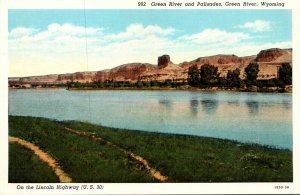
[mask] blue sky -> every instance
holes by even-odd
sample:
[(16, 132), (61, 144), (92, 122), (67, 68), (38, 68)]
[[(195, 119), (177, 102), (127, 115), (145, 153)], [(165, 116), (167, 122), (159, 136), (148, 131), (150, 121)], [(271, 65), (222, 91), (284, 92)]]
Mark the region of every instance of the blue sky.
[[(257, 54), (260, 50), (272, 47), (292, 47), (291, 10), (86, 10), (86, 30), (83, 10), (9, 10), (9, 36), (10, 76), (21, 76), (93, 70), (100, 70), (131, 62), (143, 62), (156, 63), (157, 55), (170, 54), (173, 62), (178, 63), (185, 61), (189, 61), (201, 56), (220, 54), (235, 54), (240, 56)], [(86, 42), (88, 54), (86, 51)]]

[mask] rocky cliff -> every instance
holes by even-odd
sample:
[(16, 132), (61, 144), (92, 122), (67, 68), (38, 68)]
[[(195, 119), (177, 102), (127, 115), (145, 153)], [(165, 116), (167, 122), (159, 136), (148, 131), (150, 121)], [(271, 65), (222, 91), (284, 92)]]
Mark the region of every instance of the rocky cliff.
[(163, 81), (167, 79), (176, 80), (183, 80), (187, 79), (187, 73), (190, 66), (196, 65), (200, 68), (203, 64), (211, 64), (218, 67), (221, 76), (226, 76), (228, 70), (233, 70), (240, 67), (241, 73), (241, 77), (243, 77), (245, 67), (251, 62), (257, 62), (260, 68), (259, 79), (270, 79), (276, 77), (278, 66), (285, 62), (292, 64), (292, 49), (282, 49), (274, 48), (272, 49), (262, 50), (256, 55), (244, 57), (239, 57), (235, 55), (218, 55), (198, 58), (189, 62), (184, 62), (177, 65), (172, 63), (170, 55), (165, 55), (159, 56), (157, 65), (155, 65), (144, 63), (134, 63), (126, 64), (107, 70), (91, 72), (79, 72), (67, 74), (60, 74), (41, 76), (37, 76), (17, 78), (9, 78), (9, 82), (34, 83), (54, 83), (58, 84), (70, 82), (83, 82), (106, 81), (106, 80), (135, 82), (139, 80), (149, 81), (154, 80)]

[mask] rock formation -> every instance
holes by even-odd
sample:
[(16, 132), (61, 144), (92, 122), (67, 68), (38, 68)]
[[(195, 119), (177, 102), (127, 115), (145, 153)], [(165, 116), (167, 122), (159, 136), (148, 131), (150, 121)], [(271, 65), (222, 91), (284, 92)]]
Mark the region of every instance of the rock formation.
[(171, 64), (170, 57), (169, 55), (168, 55), (161, 55), (163, 56), (159, 56), (158, 59), (158, 66), (159, 68), (163, 68), (166, 67), (170, 62)]
[(285, 51), (281, 49), (277, 48), (271, 48), (273, 49), (269, 49), (260, 51), (255, 60), (257, 62), (268, 62), (276, 60), (277, 58), (283, 55), (284, 55)]

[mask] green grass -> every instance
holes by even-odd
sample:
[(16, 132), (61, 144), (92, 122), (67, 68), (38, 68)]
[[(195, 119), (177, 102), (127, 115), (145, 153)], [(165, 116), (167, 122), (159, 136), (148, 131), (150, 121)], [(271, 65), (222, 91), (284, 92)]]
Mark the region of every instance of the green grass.
[[(27, 117), (17, 117), (9, 116), (10, 135), (17, 136), (41, 146), (59, 161), (66, 173), (69, 173), (76, 181), (93, 182), (126, 182), (130, 181), (139, 182), (149, 182), (153, 181), (147, 172), (143, 170), (131, 160), (113, 148), (103, 144), (94, 142), (87, 138), (83, 138), (66, 132), (61, 128), (69, 127), (79, 131), (85, 131), (94, 132), (98, 135), (141, 156), (147, 160), (150, 164), (164, 175), (168, 176), (172, 182), (293, 182), (292, 156), (292, 152), (288, 150), (273, 149), (265, 146), (246, 144), (227, 140), (193, 136), (176, 135), (133, 131), (103, 127), (87, 123), (72, 121), (59, 122), (47, 119)], [(93, 171), (95, 167), (102, 172), (100, 173)], [(114, 169), (113, 174), (109, 173)]]
[(29, 150), (21, 146), (16, 143), (10, 143), (9, 146), (9, 182), (12, 183), (21, 183), (26, 182), (30, 183), (41, 182), (56, 183), (59, 181), (57, 177), (49, 166), (43, 162)]

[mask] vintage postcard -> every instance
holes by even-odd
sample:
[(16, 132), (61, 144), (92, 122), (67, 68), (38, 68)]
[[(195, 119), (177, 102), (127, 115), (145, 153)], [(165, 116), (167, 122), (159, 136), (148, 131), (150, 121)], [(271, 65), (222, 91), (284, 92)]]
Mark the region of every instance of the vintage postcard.
[(287, 194), (300, 193), (299, 148), (299, 126), (297, 122), (299, 115), (299, 91), (294, 83), (298, 83), (299, 25), (296, 20), (299, 15), (299, 3), (290, 0), (240, 1), (191, 1), (187, 0), (165, 1), (71, 0), (67, 2), (30, 0), (1, 1), (1, 61), (4, 72), (1, 76), (1, 143), (4, 159), (1, 165), (1, 194), (209, 194), (262, 193)]

